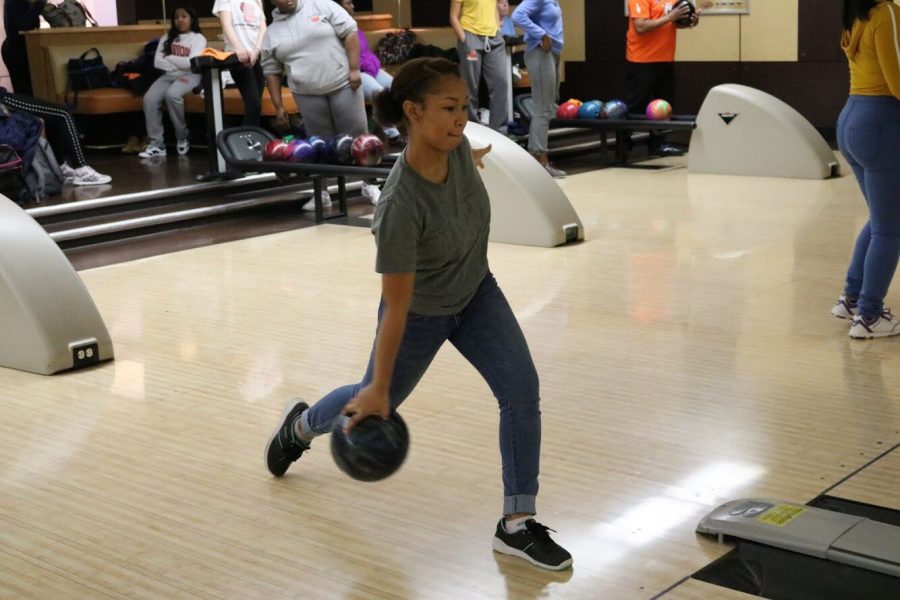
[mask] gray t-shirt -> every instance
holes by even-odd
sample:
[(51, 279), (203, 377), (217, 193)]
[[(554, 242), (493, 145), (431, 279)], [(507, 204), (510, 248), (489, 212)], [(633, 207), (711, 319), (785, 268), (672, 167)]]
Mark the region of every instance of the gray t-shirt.
[(423, 315), (448, 315), (460, 312), (470, 301), (488, 271), (487, 248), (490, 220), (489, 197), (475, 165), (468, 139), (464, 135), (463, 142), (449, 155), (449, 171), (446, 183), (438, 184), (426, 180), (410, 167), (402, 154), (390, 173), (376, 209), (372, 229), (377, 245), (376, 271), (380, 273), (416, 273), (411, 312)]

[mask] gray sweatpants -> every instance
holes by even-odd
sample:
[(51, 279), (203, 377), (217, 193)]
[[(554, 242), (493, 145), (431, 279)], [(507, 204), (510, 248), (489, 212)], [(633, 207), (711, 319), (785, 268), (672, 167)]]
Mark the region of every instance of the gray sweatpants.
[(548, 141), (549, 123), (553, 116), (554, 106), (558, 99), (559, 87), (559, 73), (560, 57), (552, 52), (545, 52), (539, 46), (533, 50), (526, 51), (524, 55), (525, 62), (531, 82), (533, 105), (533, 112), (530, 123), (528, 149), (533, 154), (546, 155), (548, 151)]
[(355, 137), (368, 132), (367, 118), (362, 87), (352, 90), (348, 85), (328, 95), (311, 95), (293, 94), (304, 123), (307, 136), (332, 136), (342, 132)]
[(483, 74), (489, 91), (490, 127), (503, 133), (507, 132), (508, 114), (507, 98), (509, 69), (504, 40), (500, 34), (493, 38), (478, 36), (466, 30), (465, 42), (456, 44), (460, 60), (460, 73), (468, 88), (470, 97), (469, 119), (478, 122), (477, 113), (479, 106), (478, 93), (480, 81)]
[(189, 133), (186, 123), (183, 97), (201, 82), (201, 74), (190, 74), (179, 76), (166, 73), (160, 76), (150, 87), (144, 95), (143, 101), (147, 133), (151, 145), (158, 147), (164, 147), (164, 133), (161, 106), (164, 100), (178, 141), (189, 139)]

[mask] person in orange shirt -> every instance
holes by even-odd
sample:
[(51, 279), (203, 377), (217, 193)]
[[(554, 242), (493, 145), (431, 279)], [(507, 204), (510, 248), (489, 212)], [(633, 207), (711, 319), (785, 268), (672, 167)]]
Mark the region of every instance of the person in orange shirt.
[[(628, 0), (629, 24), (626, 40), (626, 59), (628, 63), (626, 103), (630, 113), (643, 114), (648, 103), (655, 99), (662, 98), (674, 105), (674, 62), (676, 43), (676, 28), (687, 28), (696, 26), (699, 21), (699, 11), (694, 11), (691, 17), (691, 6), (680, 0)], [(651, 153), (666, 156), (682, 155), (684, 151), (665, 142), (665, 138), (651, 133), (649, 147)], [(683, 24), (683, 20), (690, 18)]]

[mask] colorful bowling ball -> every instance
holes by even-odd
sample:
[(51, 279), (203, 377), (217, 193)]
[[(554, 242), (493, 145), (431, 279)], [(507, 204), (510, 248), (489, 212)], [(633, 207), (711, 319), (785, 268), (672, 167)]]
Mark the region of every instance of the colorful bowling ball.
[(287, 147), (287, 143), (281, 139), (275, 139), (268, 142), (265, 147), (263, 153), (263, 160), (268, 161), (283, 161), (285, 157), (285, 151)]
[(315, 149), (306, 140), (300, 139), (295, 139), (289, 143), (286, 153), (286, 157), (289, 162), (300, 163), (311, 163), (316, 162), (316, 158), (317, 154)]
[(339, 134), (332, 139), (331, 144), (333, 150), (334, 162), (343, 165), (349, 165), (353, 163), (352, 145), (354, 141), (352, 137), (346, 134)]
[(406, 424), (397, 412), (392, 411), (388, 419), (383, 419), (379, 416), (370, 416), (362, 420), (348, 433), (343, 433), (343, 427), (349, 417), (337, 419), (331, 435), (331, 452), (337, 466), (352, 478), (362, 481), (377, 481), (385, 478), (397, 471), (405, 460), (409, 446), (409, 434)]
[(310, 136), (307, 141), (312, 146), (316, 153), (316, 162), (327, 162), (328, 150), (328, 146), (327, 142), (324, 138), (317, 136)]
[(570, 100), (560, 105), (557, 111), (557, 119), (574, 119), (578, 118), (578, 114), (581, 106)]
[(599, 119), (602, 104), (599, 100), (591, 100), (581, 105), (578, 112), (578, 119)]
[(646, 108), (646, 115), (648, 119), (655, 120), (667, 120), (671, 118), (672, 112), (672, 107), (665, 99), (656, 99), (649, 103)]
[(381, 162), (384, 152), (384, 144), (377, 136), (370, 134), (363, 134), (356, 137), (352, 144), (352, 154), (354, 162), (361, 166), (373, 166), (377, 165)]
[(573, 98), (571, 98), (566, 102), (574, 104), (580, 107), (583, 103), (581, 100)]
[(626, 118), (628, 113), (628, 107), (622, 100), (611, 100), (606, 102), (601, 109), (600, 118), (617, 120)]

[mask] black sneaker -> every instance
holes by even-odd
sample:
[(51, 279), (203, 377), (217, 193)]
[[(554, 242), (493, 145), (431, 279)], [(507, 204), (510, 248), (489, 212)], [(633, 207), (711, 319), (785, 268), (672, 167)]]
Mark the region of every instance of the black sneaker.
[(274, 476), (279, 477), (285, 473), (292, 462), (296, 461), (304, 452), (310, 448), (309, 444), (295, 438), (293, 431), (293, 423), (309, 406), (300, 399), (294, 399), (287, 403), (280, 423), (273, 433), (265, 449), (267, 467)]
[(528, 519), (525, 523), (525, 528), (515, 533), (507, 533), (504, 527), (503, 518), (498, 523), (493, 543), (493, 549), (498, 552), (522, 558), (539, 567), (551, 570), (562, 570), (568, 568), (573, 564), (571, 554), (552, 540), (548, 531), (554, 531), (532, 519)]

